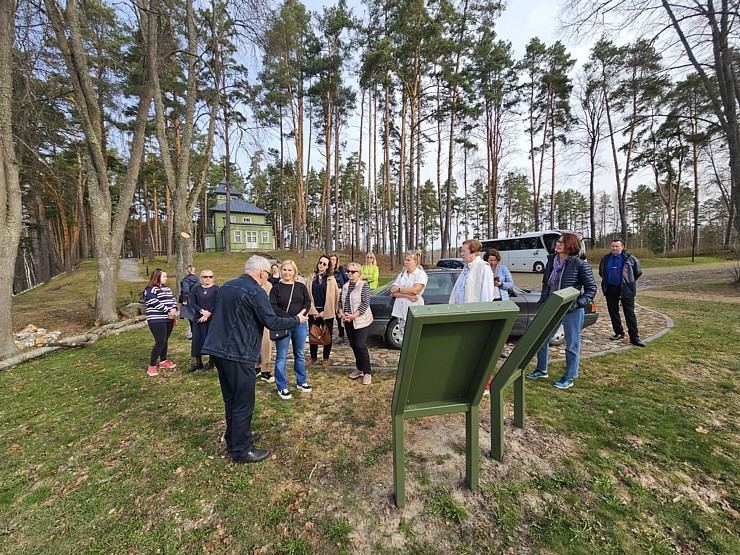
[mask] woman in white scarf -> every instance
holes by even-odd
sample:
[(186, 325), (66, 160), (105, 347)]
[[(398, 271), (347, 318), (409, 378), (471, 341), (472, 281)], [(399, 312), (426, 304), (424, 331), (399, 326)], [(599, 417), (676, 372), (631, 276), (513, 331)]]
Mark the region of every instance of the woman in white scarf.
[(494, 295), (493, 274), (489, 265), (480, 258), (478, 254), (482, 248), (482, 244), (477, 239), (471, 239), (463, 242), (461, 249), (461, 256), (466, 265), (456, 282), (449, 300), (449, 304), (459, 304), (475, 302), (492, 302)]

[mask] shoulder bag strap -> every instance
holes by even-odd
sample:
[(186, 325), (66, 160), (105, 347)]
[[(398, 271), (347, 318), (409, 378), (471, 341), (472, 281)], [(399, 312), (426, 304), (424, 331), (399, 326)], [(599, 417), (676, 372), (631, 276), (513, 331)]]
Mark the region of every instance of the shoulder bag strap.
[(295, 285), (295, 280), (292, 285), (289, 301), (286, 308), (286, 315), (287, 313), (289, 317), (290, 316), (289, 311), (290, 305), (292, 301), (292, 297)]

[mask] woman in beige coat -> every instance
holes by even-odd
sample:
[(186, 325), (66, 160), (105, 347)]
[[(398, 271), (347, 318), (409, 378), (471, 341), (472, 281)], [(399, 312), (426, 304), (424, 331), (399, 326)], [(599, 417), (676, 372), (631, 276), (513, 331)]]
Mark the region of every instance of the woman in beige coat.
[[(309, 321), (309, 331), (312, 325), (326, 323), (330, 336), (333, 331), (333, 325), (338, 304), (339, 290), (334, 274), (334, 270), (327, 255), (322, 255), (319, 259), (315, 271), (309, 277), (307, 285), (311, 302), (311, 307), (308, 313)], [(323, 353), (322, 364), (324, 368), (328, 368), (332, 343), (323, 346)], [(318, 357), (318, 345), (311, 344), (309, 366), (316, 364)]]
[[(271, 371), (271, 364), (272, 348), (273, 342), (270, 340), (269, 329), (265, 327), (263, 331), (260, 360), (256, 365), (256, 372), (259, 379), (268, 383), (274, 383), (275, 379)], [(269, 296), (273, 286), (269, 280), (261, 287), (269, 297)]]

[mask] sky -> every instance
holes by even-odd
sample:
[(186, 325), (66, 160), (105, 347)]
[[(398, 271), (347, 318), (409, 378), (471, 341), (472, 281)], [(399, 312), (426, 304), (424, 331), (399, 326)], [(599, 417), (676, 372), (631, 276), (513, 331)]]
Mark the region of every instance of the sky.
[[(576, 69), (588, 58), (588, 45), (577, 44), (559, 32), (558, 15), (561, 3), (557, 0), (510, 0), (509, 5), (496, 22), (496, 31), (500, 39), (510, 41), (513, 47), (515, 60), (522, 58), (527, 44), (533, 37), (537, 37), (548, 46), (560, 39), (571, 55), (577, 60)], [(585, 171), (585, 162), (566, 160), (559, 156), (557, 173), (558, 189), (572, 188), (588, 195), (588, 183)], [(528, 141), (524, 123), (522, 122), (509, 152), (506, 157), (504, 172), (517, 171), (529, 176), (531, 172), (531, 163), (527, 155)], [(343, 152), (345, 157), (359, 149), (359, 99), (356, 113), (343, 134), (342, 140), (346, 142)], [(609, 191), (613, 191), (613, 175), (606, 167), (597, 178), (597, 188)], [(338, 0), (303, 0), (308, 9), (315, 12), (320, 12), (324, 6), (336, 5)], [(429, 153), (425, 160), (425, 167), (422, 171), (422, 179), (436, 179), (433, 156)], [(360, 0), (347, 0), (356, 17), (362, 17), (365, 10)], [(460, 159), (456, 164), (455, 177), (460, 185), (462, 181), (462, 163)], [(368, 160), (367, 147), (368, 141), (365, 134), (363, 147), (363, 160)], [(321, 164), (314, 153), (311, 164), (315, 167)], [(468, 184), (478, 176), (468, 172)], [(550, 189), (548, 179), (544, 180), (543, 191)], [(246, 170), (248, 163), (240, 160), (241, 169)], [(348, 81), (357, 91), (358, 87), (356, 82)], [(479, 157), (484, 155), (481, 149)]]
[[(535, 36), (549, 46), (559, 39), (563, 42), (572, 56), (578, 60), (576, 68), (588, 58), (588, 48), (571, 42), (559, 34), (558, 15), (561, 3), (556, 0), (510, 0), (509, 4), (496, 22), (496, 31), (500, 39), (509, 41), (513, 45), (515, 60), (523, 57), (527, 43)], [(515, 151), (510, 154), (507, 161), (506, 170), (517, 170), (530, 174), (530, 162), (526, 153), (528, 146), (528, 140), (522, 123), (521, 131), (514, 146)], [(348, 153), (359, 150), (359, 103), (357, 117), (350, 123), (351, 131), (345, 134), (346, 144), (344, 152)], [(337, 0), (303, 0), (309, 10), (319, 12), (326, 6), (336, 5)], [(568, 187), (575, 188), (586, 194), (587, 188), (585, 177), (563, 176), (568, 183)], [(348, 0), (348, 4), (358, 18), (366, 11), (360, 0)], [(426, 160), (430, 175), (422, 175), (422, 178), (435, 178), (431, 157)], [(366, 153), (362, 158), (367, 160)], [(357, 83), (352, 84), (357, 89)], [(369, 142), (365, 139), (365, 146)]]

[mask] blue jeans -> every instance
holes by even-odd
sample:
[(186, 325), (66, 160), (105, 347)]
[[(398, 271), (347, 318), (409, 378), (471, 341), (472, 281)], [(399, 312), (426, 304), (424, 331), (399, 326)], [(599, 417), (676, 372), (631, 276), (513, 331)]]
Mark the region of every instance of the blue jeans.
[[(572, 380), (578, 377), (579, 361), (580, 357), (581, 335), (585, 313), (583, 308), (579, 308), (565, 314), (562, 323), (564, 329), (566, 349), (565, 348), (566, 364), (564, 378)], [(540, 348), (537, 353), (537, 362), (536, 369), (547, 373), (549, 350), (549, 337)], [(554, 335), (556, 328), (550, 336)]]
[(294, 369), (297, 385), (301, 385), (307, 383), (307, 379), (305, 367), (304, 349), (308, 330), (307, 324), (303, 323), (290, 331), (288, 336), (275, 342), (276, 346), (276, 358), (274, 370), (275, 378), (275, 382), (278, 390), (286, 389), (288, 385), (287, 378), (286, 364), (289, 345), (292, 341), (294, 358)]

